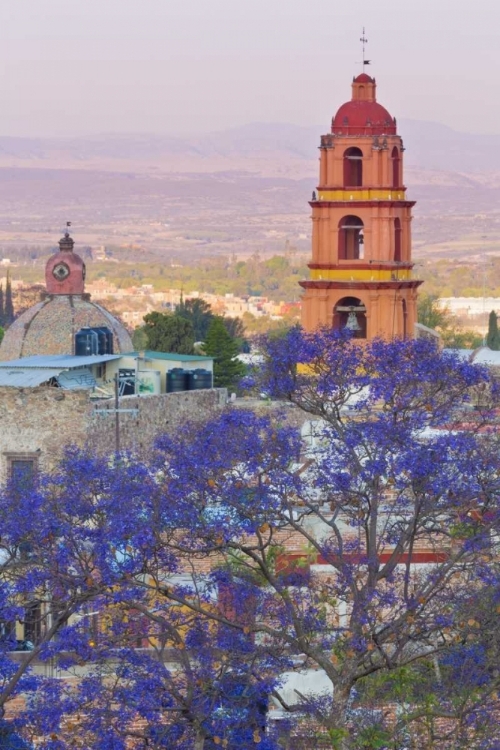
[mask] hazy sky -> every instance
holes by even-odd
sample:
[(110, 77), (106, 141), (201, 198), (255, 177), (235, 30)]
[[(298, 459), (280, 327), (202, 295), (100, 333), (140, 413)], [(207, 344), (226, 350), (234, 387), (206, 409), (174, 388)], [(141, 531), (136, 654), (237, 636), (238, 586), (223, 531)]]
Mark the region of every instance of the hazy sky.
[(351, 76), (360, 71), (361, 50), (359, 40), (364, 23), (369, 40), (368, 55), (374, 62), (367, 70), (377, 77), (379, 99), (395, 116), (438, 121), (463, 131), (500, 133), (500, 76), (498, 72), (500, 39), (500, 0), (247, 0), (12, 0), (0, 0), (0, 135), (71, 135), (110, 132), (198, 133), (258, 121), (327, 126), (338, 105), (350, 97)]

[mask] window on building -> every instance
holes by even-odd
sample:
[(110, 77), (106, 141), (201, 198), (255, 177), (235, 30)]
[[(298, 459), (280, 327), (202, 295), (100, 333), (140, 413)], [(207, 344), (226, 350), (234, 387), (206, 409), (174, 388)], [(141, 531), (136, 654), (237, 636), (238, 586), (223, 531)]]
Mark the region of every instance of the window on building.
[(30, 603), (25, 607), (25, 611), (23, 624), (24, 628), (24, 641), (28, 649), (32, 646), (30, 645), (36, 646), (42, 638), (42, 610), (40, 602), (35, 601)]
[(0, 643), (3, 647), (8, 642), (14, 649), (16, 638), (16, 629), (15, 622), (7, 620), (0, 619)]
[(338, 330), (345, 330), (350, 331), (354, 338), (365, 339), (367, 336), (367, 331), (366, 308), (364, 304), (360, 299), (352, 297), (344, 297), (335, 306), (333, 313), (333, 327)]
[(394, 259), (396, 262), (400, 262), (402, 258), (401, 257), (401, 232), (402, 234), (401, 222), (399, 218), (396, 218), (394, 222), (394, 227), (395, 235), (394, 239), (395, 243), (394, 255)]
[(403, 337), (405, 340), (408, 336), (408, 326), (407, 322), (408, 320), (408, 316), (407, 305), (406, 300), (402, 299), (402, 305), (403, 327)]
[(397, 147), (394, 147), (391, 154), (392, 164), (392, 187), (396, 188), (400, 187), (401, 180), (400, 177), (400, 153)]
[(5, 454), (7, 462), (7, 476), (12, 485), (21, 489), (32, 486), (36, 476), (38, 465), (38, 453), (20, 453), (18, 454), (12, 453)]
[(344, 153), (344, 187), (361, 187), (363, 183), (363, 154), (360, 148), (354, 147), (350, 147)]
[(339, 223), (339, 241), (338, 256), (340, 260), (345, 260), (362, 259), (364, 256), (364, 236), (363, 232), (364, 226), (362, 220), (358, 217), (350, 215), (342, 218)]

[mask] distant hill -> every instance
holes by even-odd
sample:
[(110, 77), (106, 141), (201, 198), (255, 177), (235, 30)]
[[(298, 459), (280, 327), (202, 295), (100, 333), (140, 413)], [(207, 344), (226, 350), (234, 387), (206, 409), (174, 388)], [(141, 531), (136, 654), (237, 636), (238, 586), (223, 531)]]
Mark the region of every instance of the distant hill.
[[(283, 123), (252, 123), (243, 126), (187, 138), (148, 134), (106, 134), (76, 138), (21, 138), (0, 136), (0, 166), (26, 166), (86, 168), (123, 171), (129, 169), (135, 171), (158, 169), (162, 171), (215, 171), (247, 169), (268, 174), (272, 167), (284, 172), (307, 174), (316, 172), (317, 147), (320, 135), (328, 128), (318, 126), (304, 127)], [(465, 133), (437, 123), (402, 119), (398, 128), (405, 141), (407, 164), (419, 169), (465, 173), (471, 174), (500, 171), (500, 135), (481, 135)]]
[(402, 134), (407, 151), (407, 163), (423, 169), (463, 172), (461, 173), (495, 172), (500, 171), (500, 135), (471, 134), (458, 131), (444, 125), (432, 122), (401, 119), (398, 128)]
[[(329, 125), (304, 127), (283, 123), (252, 123), (239, 127), (185, 138), (151, 134), (107, 134), (74, 138), (28, 138), (0, 137), (0, 251), (10, 258), (11, 248), (52, 246), (62, 223), (70, 218), (79, 229), (79, 242), (90, 246), (111, 245), (137, 249), (137, 258), (153, 252), (156, 256), (190, 258), (201, 256), (282, 252), (287, 241), (299, 252), (310, 252), (310, 212), (307, 203), (318, 180), (318, 143)], [(500, 254), (500, 136), (465, 134), (437, 123), (403, 120), (398, 124), (407, 150), (405, 179), (411, 199), (417, 200), (413, 230), (415, 253), (423, 257), (467, 257)]]

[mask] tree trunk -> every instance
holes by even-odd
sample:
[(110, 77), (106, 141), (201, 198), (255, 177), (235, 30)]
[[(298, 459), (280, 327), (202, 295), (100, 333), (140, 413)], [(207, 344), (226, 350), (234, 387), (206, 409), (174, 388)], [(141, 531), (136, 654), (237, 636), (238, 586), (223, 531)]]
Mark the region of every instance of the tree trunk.
[(205, 738), (204, 734), (200, 731), (199, 731), (195, 737), (194, 750), (204, 750)]
[(333, 704), (327, 729), (332, 732), (332, 743), (334, 740), (336, 744), (331, 745), (338, 750), (350, 750), (351, 744), (348, 729), (348, 715), (349, 700), (351, 691), (350, 688), (341, 689), (337, 686), (334, 690)]

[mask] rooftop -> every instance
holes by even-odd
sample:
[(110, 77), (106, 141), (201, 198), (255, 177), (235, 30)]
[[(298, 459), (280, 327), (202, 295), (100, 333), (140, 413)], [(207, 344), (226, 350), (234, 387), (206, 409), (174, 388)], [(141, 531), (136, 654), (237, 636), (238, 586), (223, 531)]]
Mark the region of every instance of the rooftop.
[(178, 363), (197, 362), (195, 363), (212, 362), (213, 358), (200, 355), (188, 355), (150, 351), (121, 354), (93, 355), (85, 356), (57, 354), (53, 355), (35, 355), (14, 360), (0, 361), (0, 387), (7, 386), (22, 388), (31, 388), (53, 381), (60, 387), (67, 390), (72, 389), (94, 389), (97, 383), (91, 369), (93, 365), (98, 365), (127, 357), (144, 361), (164, 361)]
[(14, 360), (0, 361), (0, 368), (11, 370), (18, 368), (55, 369), (59, 370), (86, 367), (126, 357), (142, 358), (154, 360), (162, 360), (178, 362), (210, 361), (214, 358), (201, 355), (189, 355), (149, 351), (141, 352), (134, 351), (120, 354), (94, 355), (83, 356), (73, 355), (35, 355)]
[(123, 355), (119, 354), (109, 355), (102, 355), (81, 356), (71, 355), (35, 355), (14, 360), (0, 361), (0, 368), (4, 369), (13, 370), (17, 368), (25, 369), (29, 368), (44, 369), (57, 369), (59, 372), (64, 369), (68, 369), (86, 367), (90, 365), (99, 364), (112, 360), (120, 359)]
[(149, 351), (140, 352), (137, 351), (133, 352), (127, 352), (120, 356), (144, 357), (150, 359), (156, 359), (180, 362), (201, 361), (210, 361), (214, 358), (201, 355), (189, 355), (174, 353), (169, 353)]
[(472, 359), (473, 362), (477, 364), (482, 364), (492, 366), (500, 366), (500, 351), (491, 350), (488, 346), (483, 346), (474, 352)]

